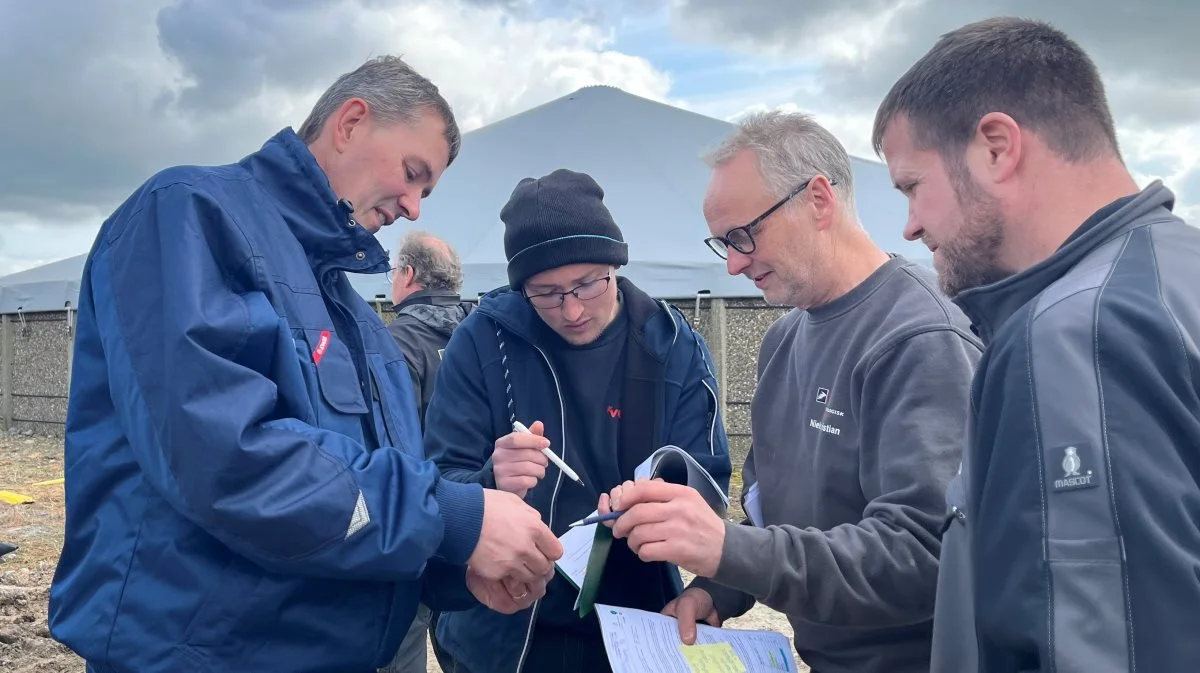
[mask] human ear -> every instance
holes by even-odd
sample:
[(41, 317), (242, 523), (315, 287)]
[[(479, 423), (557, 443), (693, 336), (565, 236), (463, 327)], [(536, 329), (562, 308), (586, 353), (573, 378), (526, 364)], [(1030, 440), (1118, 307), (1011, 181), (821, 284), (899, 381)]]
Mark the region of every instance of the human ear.
[(832, 182), (823, 175), (816, 175), (810, 182), (808, 189), (810, 198), (814, 211), (814, 221), (819, 229), (826, 229), (833, 221), (833, 216), (835, 212), (838, 195), (833, 189)]
[(976, 132), (969, 150), (976, 159), (982, 159), (980, 166), (993, 182), (1001, 182), (1010, 178), (1015, 172), (1022, 158), (1023, 148), (1022, 129), (1012, 117), (1004, 113), (991, 112), (981, 118), (976, 128)]
[(352, 136), (365, 130), (365, 124), (369, 118), (369, 110), (365, 101), (359, 98), (351, 98), (343, 103), (330, 121), (333, 125), (333, 140), (335, 149), (340, 152), (345, 151), (351, 142)]

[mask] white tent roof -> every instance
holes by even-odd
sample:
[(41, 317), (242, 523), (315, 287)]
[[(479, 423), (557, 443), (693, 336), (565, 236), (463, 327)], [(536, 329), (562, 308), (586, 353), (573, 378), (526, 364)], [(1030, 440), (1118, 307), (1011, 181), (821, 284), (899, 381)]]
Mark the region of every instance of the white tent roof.
[[(733, 124), (655, 102), (606, 86), (592, 86), (465, 134), (461, 154), (423, 207), (417, 226), (445, 239), (459, 251), (464, 267), (463, 297), (473, 297), (507, 283), (500, 211), (520, 178), (542, 176), (560, 167), (588, 173), (605, 189), (605, 200), (630, 247), (630, 264), (622, 272), (650, 294), (661, 298), (686, 298), (706, 290), (714, 296), (757, 297), (761, 295), (748, 279), (727, 275), (724, 262), (702, 243), (707, 231), (700, 206), (710, 173), (700, 157), (733, 130)], [(893, 189), (885, 166), (877, 161), (852, 157), (857, 208), (864, 226), (881, 247), (927, 265), (930, 257), (922, 244), (904, 241), (900, 233), (908, 211), (904, 198)], [(76, 305), (84, 254), (0, 278), (0, 313), (60, 311), (67, 304)], [(368, 300), (390, 296), (385, 275), (351, 275), (354, 286)], [(385, 248), (395, 250), (408, 222), (403, 220), (378, 235)]]
[(86, 255), (78, 255), (20, 272), (0, 277), (0, 314), (12, 314), (64, 310), (66, 306), (77, 307), (79, 287), (84, 265), (86, 261)]
[[(463, 297), (472, 297), (507, 283), (500, 211), (519, 180), (566, 168), (591, 174), (605, 191), (605, 201), (629, 244), (630, 263), (622, 272), (654, 297), (685, 298), (707, 289), (713, 296), (760, 297), (760, 293), (747, 278), (728, 276), (724, 262), (701, 242), (708, 234), (701, 208), (710, 173), (701, 156), (733, 131), (734, 124), (645, 99), (609, 86), (591, 86), (464, 135), (462, 153), (425, 203), (417, 226), (445, 239), (458, 250), (464, 265)], [(929, 266), (929, 253), (922, 244), (905, 241), (900, 233), (907, 217), (907, 202), (893, 187), (885, 166), (878, 161), (852, 157), (857, 209), (865, 227), (880, 246)], [(385, 277), (357, 276), (354, 283), (365, 297), (390, 294)], [(386, 247), (394, 251), (404, 230), (394, 225), (378, 234)]]

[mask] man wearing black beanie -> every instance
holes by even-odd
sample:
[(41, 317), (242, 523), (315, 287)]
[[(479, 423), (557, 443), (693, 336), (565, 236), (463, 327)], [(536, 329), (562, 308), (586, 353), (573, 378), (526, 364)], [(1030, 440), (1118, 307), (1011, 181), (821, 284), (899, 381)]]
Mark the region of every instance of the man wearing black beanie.
[[(447, 346), (426, 420), (425, 451), (447, 479), (477, 483), (518, 494), (540, 512), (555, 535), (565, 534), (569, 524), (596, 511), (600, 494), (633, 477), (634, 471), (657, 448), (671, 443), (689, 452), (727, 491), (731, 467), (708, 348), (676, 308), (655, 300), (616, 272), (628, 262), (627, 244), (603, 200), (604, 190), (587, 174), (560, 169), (540, 178), (521, 179), (501, 212), (509, 285), (487, 294), (454, 333)], [(581, 619), (573, 608), (578, 591), (561, 576), (554, 577), (544, 597), (527, 610), (508, 617), (483, 607), (440, 615), (433, 640), (444, 670), (477, 673), (610, 671), (595, 613)], [(678, 571), (671, 565), (641, 562), (623, 540), (614, 540), (595, 601), (658, 612), (681, 590)], [(582, 485), (567, 477), (540, 452), (548, 446), (578, 474)], [(529, 426), (530, 433), (513, 432), (514, 421)]]

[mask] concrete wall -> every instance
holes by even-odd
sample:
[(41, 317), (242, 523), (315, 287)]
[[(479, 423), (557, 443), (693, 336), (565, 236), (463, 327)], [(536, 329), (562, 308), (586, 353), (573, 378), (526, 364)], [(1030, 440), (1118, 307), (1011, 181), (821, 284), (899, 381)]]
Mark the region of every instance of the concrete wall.
[(0, 421), (10, 433), (29, 432), (46, 435), (61, 435), (64, 427), (75, 313), (61, 312), (8, 315), (0, 316)]
[[(65, 419), (72, 341), (74, 334), (74, 313), (57, 312), (0, 316), (0, 423), (11, 432), (61, 435)], [(711, 299), (703, 296), (698, 305), (693, 297), (669, 299), (704, 336), (717, 366), (717, 376), (724, 404), (723, 414), (736, 467), (740, 465), (750, 444), (749, 409), (755, 386), (759, 345), (765, 330), (787, 310), (769, 306), (756, 299)], [(390, 302), (372, 303), (386, 322), (391, 321)]]

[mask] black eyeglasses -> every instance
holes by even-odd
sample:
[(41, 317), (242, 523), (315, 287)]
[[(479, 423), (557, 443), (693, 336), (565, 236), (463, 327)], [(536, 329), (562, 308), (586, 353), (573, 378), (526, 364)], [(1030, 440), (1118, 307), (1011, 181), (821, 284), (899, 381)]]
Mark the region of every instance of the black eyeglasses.
[[(804, 191), (810, 184), (813, 178), (806, 180), (748, 224), (731, 229), (723, 236), (704, 239), (705, 244), (723, 259), (727, 259), (729, 247), (741, 253), (747, 255), (755, 252), (756, 244), (753, 234), (764, 222), (772, 214), (793, 198)], [(836, 180), (829, 179), (830, 186), (837, 184)]]
[(541, 309), (554, 309), (563, 305), (567, 295), (573, 295), (578, 299), (584, 301), (597, 298), (607, 291), (611, 278), (611, 273), (603, 277), (583, 283), (566, 292), (552, 292), (534, 295), (524, 294), (534, 307)]

